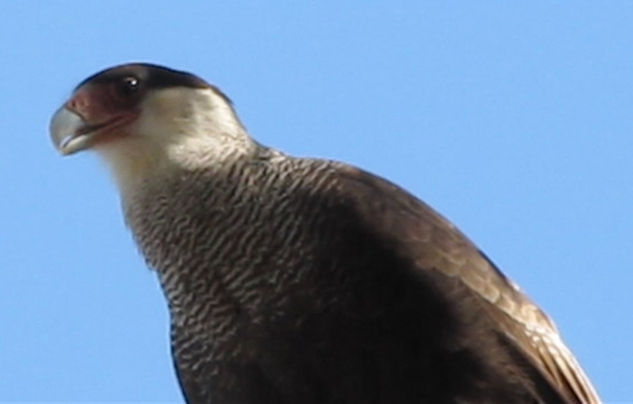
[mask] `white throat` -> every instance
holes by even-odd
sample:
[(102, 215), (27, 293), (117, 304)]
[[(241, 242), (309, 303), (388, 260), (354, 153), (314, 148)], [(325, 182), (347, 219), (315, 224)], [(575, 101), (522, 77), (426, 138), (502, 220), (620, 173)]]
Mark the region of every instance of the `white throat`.
[(220, 169), (229, 161), (254, 152), (256, 145), (239, 121), (231, 105), (220, 93), (213, 89), (198, 89), (179, 87), (156, 90), (147, 95), (140, 107), (140, 114), (137, 120), (115, 141), (100, 145), (96, 149), (104, 158), (110, 167), (124, 199), (146, 182), (165, 174), (165, 170), (191, 170), (203, 168)]

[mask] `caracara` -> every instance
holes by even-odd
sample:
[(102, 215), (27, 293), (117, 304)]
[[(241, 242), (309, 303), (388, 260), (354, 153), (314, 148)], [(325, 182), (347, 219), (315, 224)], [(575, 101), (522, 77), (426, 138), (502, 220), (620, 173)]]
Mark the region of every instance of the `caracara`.
[(386, 180), (349, 165), (329, 160), (293, 157), (253, 140), (240, 122), (228, 98), (220, 90), (195, 75), (150, 64), (128, 64), (107, 69), (84, 80), (51, 120), (51, 135), (57, 149), (65, 155), (92, 148), (108, 163), (119, 189), (126, 222), (149, 266), (157, 273), (170, 310), (172, 351), (177, 375), (187, 403), (238, 404), (298, 404), (587, 403), (599, 403), (598, 395), (549, 318), (451, 223), (413, 195)]

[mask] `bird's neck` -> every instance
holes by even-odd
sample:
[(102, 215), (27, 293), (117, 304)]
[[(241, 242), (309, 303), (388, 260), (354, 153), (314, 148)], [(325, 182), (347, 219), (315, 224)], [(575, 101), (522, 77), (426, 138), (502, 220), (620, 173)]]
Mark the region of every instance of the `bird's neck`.
[(245, 131), (241, 131), (234, 133), (222, 133), (206, 136), (192, 136), (184, 134), (175, 142), (166, 146), (152, 143), (145, 140), (136, 140), (133, 136), (114, 146), (119, 150), (111, 150), (107, 149), (99, 150), (110, 169), (124, 204), (150, 184), (181, 173), (199, 170), (216, 171), (220, 174), (232, 163), (242, 159), (247, 159), (257, 152), (260, 146), (255, 143)]

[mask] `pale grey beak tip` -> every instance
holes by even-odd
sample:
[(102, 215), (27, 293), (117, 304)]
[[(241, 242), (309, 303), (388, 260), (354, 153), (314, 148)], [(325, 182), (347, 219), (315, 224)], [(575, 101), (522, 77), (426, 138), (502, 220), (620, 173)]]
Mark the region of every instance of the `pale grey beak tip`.
[(57, 150), (63, 155), (71, 154), (85, 148), (88, 136), (79, 133), (80, 129), (85, 126), (84, 120), (77, 114), (63, 106), (56, 111), (51, 119), (49, 127), (51, 139)]

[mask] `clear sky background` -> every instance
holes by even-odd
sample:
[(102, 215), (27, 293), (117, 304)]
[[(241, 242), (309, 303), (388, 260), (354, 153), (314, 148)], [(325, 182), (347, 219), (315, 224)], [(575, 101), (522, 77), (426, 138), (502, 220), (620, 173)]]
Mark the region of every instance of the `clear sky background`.
[(446, 1), (250, 2), (196, 3), (109, 1), (0, 1), (0, 128), (4, 142), (0, 150), (0, 355), (0, 401), (182, 401), (169, 356), (167, 310), (154, 274), (146, 269), (123, 223), (117, 192), (102, 163), (90, 152), (62, 159), (52, 148), (47, 129), (49, 117), (80, 80), (103, 68), (129, 61), (148, 61), (194, 72), (222, 88), (233, 100), (243, 121), (257, 140), (296, 155), (322, 156), (351, 162), (399, 183), (449, 217), (555, 319), (565, 338), (607, 402), (633, 402), (633, 102), (633, 1), (560, 2)]

